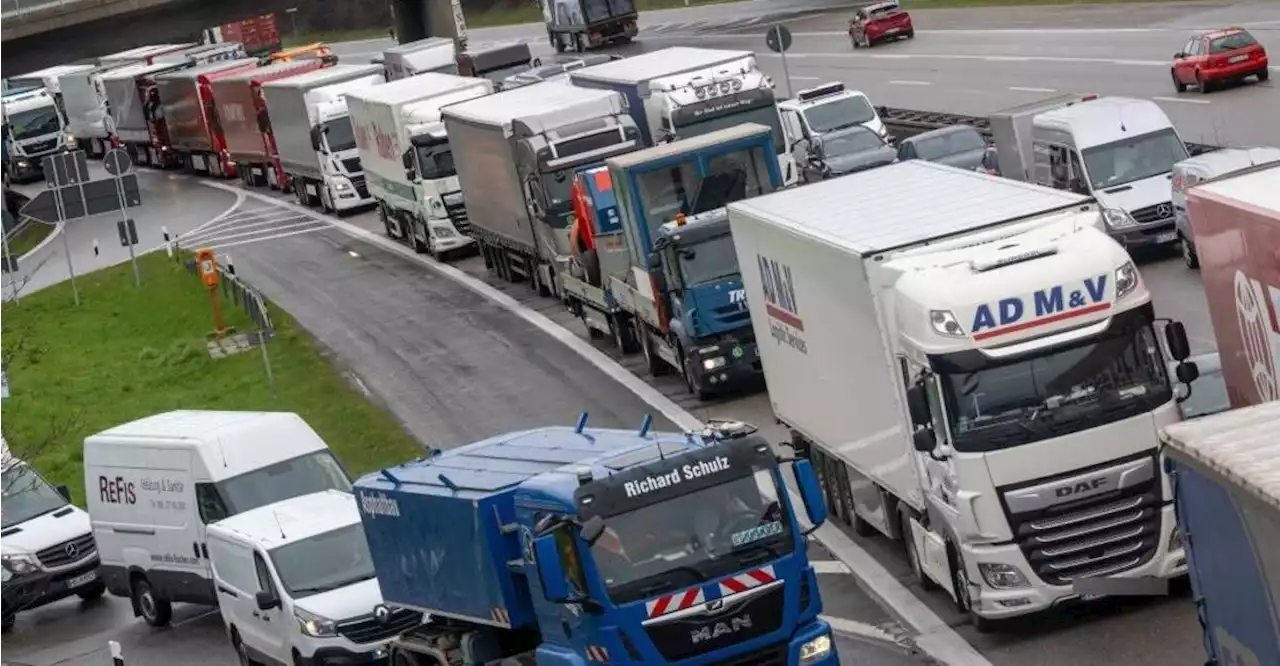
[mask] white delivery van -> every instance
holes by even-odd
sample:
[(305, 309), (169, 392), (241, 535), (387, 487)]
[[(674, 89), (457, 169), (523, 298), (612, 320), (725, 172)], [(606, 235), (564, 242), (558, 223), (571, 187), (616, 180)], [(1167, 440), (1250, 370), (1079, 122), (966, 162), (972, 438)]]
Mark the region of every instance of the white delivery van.
[(239, 514), (209, 526), (207, 540), (221, 614), (241, 663), (288, 664), (371, 664), (386, 658), (387, 641), (422, 623), (423, 613), (407, 609), (390, 610), (383, 602), (354, 495), (332, 489), (284, 500)]
[(154, 626), (164, 626), (170, 619), (172, 601), (216, 605), (205, 540), (206, 524), (280, 500), (328, 489), (350, 491), (350, 479), (324, 442), (298, 415), (290, 413), (180, 410), (159, 414), (118, 426), (85, 439), (84, 458), (87, 505), (101, 557), (100, 575), (113, 595), (131, 597), (135, 614)]
[(3, 523), (0, 532), (0, 576), (3, 580), (3, 630), (12, 628), (19, 611), (38, 607), (76, 594), (86, 600), (100, 597), (106, 589), (97, 577), (98, 557), (88, 514), (69, 503), (69, 489), (65, 486), (54, 487), (36, 470), (10, 454), (8, 447), (4, 445), (0, 505)]

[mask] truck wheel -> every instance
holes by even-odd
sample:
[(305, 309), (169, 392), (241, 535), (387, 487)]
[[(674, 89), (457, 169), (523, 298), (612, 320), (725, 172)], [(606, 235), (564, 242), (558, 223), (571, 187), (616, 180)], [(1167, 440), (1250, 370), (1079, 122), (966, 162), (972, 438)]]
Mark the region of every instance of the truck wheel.
[(169, 624), (172, 614), (171, 603), (166, 599), (160, 598), (146, 579), (139, 577), (134, 582), (131, 595), (134, 606), (147, 624), (156, 627), (163, 627)]
[(1197, 270), (1199, 266), (1198, 256), (1193, 243), (1185, 237), (1180, 238), (1181, 253), (1185, 266), (1191, 270)]
[(636, 344), (634, 327), (622, 315), (615, 315), (610, 321), (614, 339), (614, 344), (621, 353), (625, 355), (635, 353)]
[(566, 49), (565, 45), (559, 35), (548, 30), (548, 34), (551, 45), (556, 53), (563, 53)]
[(679, 354), (682, 360), (684, 378), (688, 389), (695, 397), (701, 401), (705, 401), (712, 396), (702, 383), (706, 379), (697, 372), (691, 357), (684, 353), (684, 351), (681, 347)]
[(416, 253), (424, 253), (434, 258), (438, 259), (436, 250), (429, 233), (424, 227), (423, 231), (427, 238), (425, 242), (418, 239), (415, 229), (416, 221), (411, 219), (404, 227), (407, 234), (406, 240), (413, 248)]
[(990, 633), (995, 630), (995, 622), (980, 616), (973, 611), (970, 590), (969, 580), (963, 564), (959, 560), (959, 555), (953, 548), (949, 548), (949, 558), (952, 571), (952, 580), (956, 595), (955, 606), (959, 613), (968, 615), (976, 631), (983, 634)]
[(636, 333), (640, 339), (640, 344), (643, 354), (646, 366), (650, 375), (656, 377), (667, 374), (669, 367), (656, 353), (653, 349), (653, 344), (650, 332), (646, 330), (641, 330)]
[(585, 33), (581, 33), (575, 36), (575, 47), (577, 52), (585, 54), (588, 48), (586, 35)]
[(8, 610), (4, 610), (2, 617), (2, 624), (0, 624), (0, 631), (7, 633), (13, 629), (16, 621), (16, 613), (9, 612)]
[(253, 666), (253, 663), (249, 656), (237, 629), (233, 627), (231, 630), (231, 639), (232, 645), (237, 657), (238, 663), (242, 666)]

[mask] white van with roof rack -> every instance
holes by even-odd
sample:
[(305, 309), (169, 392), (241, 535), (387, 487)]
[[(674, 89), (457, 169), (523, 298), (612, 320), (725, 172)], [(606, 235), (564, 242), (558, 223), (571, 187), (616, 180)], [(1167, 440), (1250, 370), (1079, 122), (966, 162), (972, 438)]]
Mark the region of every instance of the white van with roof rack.
[(97, 576), (98, 556), (88, 514), (70, 503), (70, 492), (66, 486), (53, 486), (35, 469), (12, 455), (3, 442), (0, 511), (3, 517), (0, 533), (0, 575), (3, 581), (3, 630), (8, 631), (15, 624), (17, 612), (45, 605), (73, 595), (89, 600), (101, 596), (106, 589)]
[(241, 663), (320, 666), (341, 664), (345, 666), (385, 663), (388, 641), (423, 623), (424, 613), (408, 609), (390, 609), (384, 604), (355, 498), (350, 493), (330, 490), (284, 500), (247, 511), (208, 526), (207, 538), (221, 615)]
[(171, 618), (173, 601), (217, 605), (206, 540), (206, 525), (267, 504), (328, 489), (350, 492), (350, 478), (322, 439), (297, 414), (277, 412), (198, 411), (182, 410), (158, 414), (112, 428), (85, 439), (84, 460), (87, 506), (101, 557), (100, 574), (111, 594), (131, 598), (135, 614), (153, 626), (165, 626)]

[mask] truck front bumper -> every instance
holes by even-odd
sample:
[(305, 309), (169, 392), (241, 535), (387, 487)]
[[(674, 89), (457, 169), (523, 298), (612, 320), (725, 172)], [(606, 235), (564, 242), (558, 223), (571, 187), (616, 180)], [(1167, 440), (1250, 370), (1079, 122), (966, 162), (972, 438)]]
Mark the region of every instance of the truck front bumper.
[(457, 230), (453, 222), (447, 218), (429, 218), (427, 222), (427, 232), (432, 235), (432, 240), (439, 253), (452, 253), (476, 245), (475, 239), (463, 234)]
[(787, 661), (788, 666), (838, 666), (840, 662), (830, 625), (826, 621), (818, 620), (802, 628), (792, 638), (788, 646)]
[(343, 647), (331, 646), (317, 649), (311, 656), (301, 658), (302, 666), (386, 666), (390, 664), (388, 651), (384, 647), (380, 647), (366, 651), (353, 651)]
[(720, 390), (759, 380), (763, 375), (757, 344), (752, 342), (725, 342), (718, 345), (718, 352), (704, 353), (705, 348), (700, 349), (696, 360), (699, 365), (698, 369), (703, 375), (707, 389)]
[(88, 575), (95, 573), (99, 565), (99, 558), (95, 556), (72, 568), (56, 572), (52, 572), (41, 570), (12, 577), (3, 584), (3, 605), (5, 614), (38, 607), (66, 598), (78, 592), (101, 584), (99, 577)]
[[(1055, 586), (1044, 583), (1031, 570), (1020, 548), (1015, 543), (997, 546), (971, 545), (962, 546), (963, 557), (970, 586), (970, 595), (975, 613), (986, 619), (1000, 619), (1030, 614), (1064, 605), (1093, 600), (1105, 595), (1082, 595), (1069, 586)], [(1180, 541), (1170, 548), (1176, 523), (1172, 504), (1161, 508), (1161, 529), (1155, 554), (1144, 564), (1115, 575), (1115, 579), (1143, 579), (1166, 580), (1187, 575), (1186, 557)], [(984, 581), (978, 568), (978, 563), (1003, 564), (1015, 568), (1030, 582), (1030, 586), (1004, 589), (994, 589)]]
[(1118, 242), (1127, 249), (1153, 247), (1170, 244), (1177, 241), (1177, 229), (1175, 219), (1171, 218), (1159, 223), (1136, 228), (1127, 228), (1116, 230), (1109, 230), (1109, 234)]

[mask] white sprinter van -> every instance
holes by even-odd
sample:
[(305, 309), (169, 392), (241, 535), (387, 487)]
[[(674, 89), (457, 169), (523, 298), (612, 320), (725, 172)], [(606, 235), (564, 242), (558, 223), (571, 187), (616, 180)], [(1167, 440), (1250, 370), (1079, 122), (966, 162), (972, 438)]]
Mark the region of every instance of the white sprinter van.
[(7, 445), (3, 445), (3, 469), (1, 482), (0, 512), (3, 524), (0, 530), (0, 576), (3, 580), (3, 631), (11, 629), (19, 611), (39, 607), (75, 594), (86, 600), (100, 597), (105, 589), (96, 572), (99, 561), (88, 514), (69, 502), (69, 489), (64, 486), (54, 487), (37, 470), (10, 454)]
[(386, 642), (422, 623), (422, 612), (384, 606), (356, 502), (352, 494), (330, 490), (285, 500), (241, 513), (209, 526), (207, 540), (222, 619), (241, 662), (280, 665), (381, 664), (387, 657)]
[(328, 489), (351, 491), (349, 477), (323, 441), (297, 414), (272, 412), (180, 411), (158, 414), (106, 430), (85, 440), (84, 459), (87, 504), (101, 560), (100, 575), (111, 594), (131, 598), (135, 614), (153, 626), (165, 626), (171, 618), (173, 601), (217, 605), (204, 534), (209, 523), (280, 500)]

